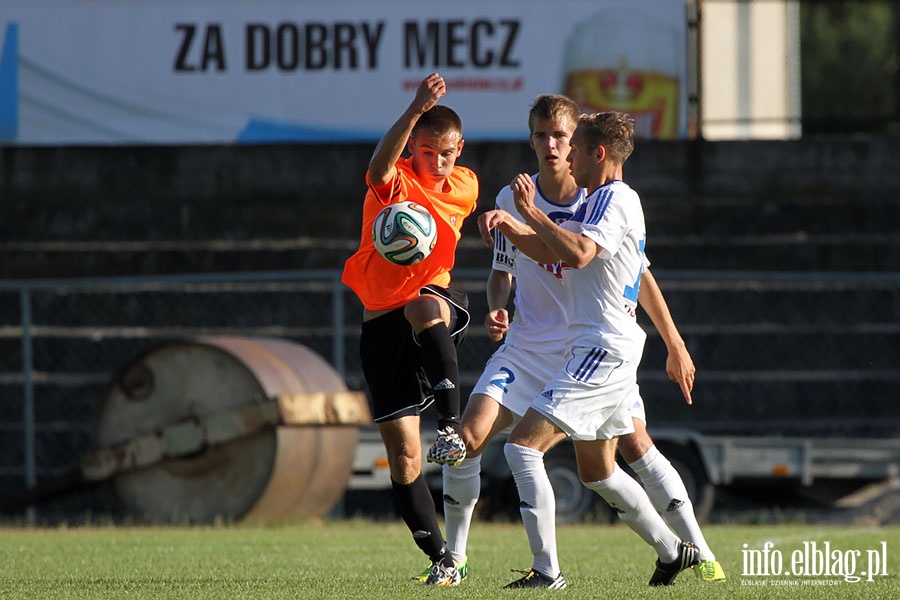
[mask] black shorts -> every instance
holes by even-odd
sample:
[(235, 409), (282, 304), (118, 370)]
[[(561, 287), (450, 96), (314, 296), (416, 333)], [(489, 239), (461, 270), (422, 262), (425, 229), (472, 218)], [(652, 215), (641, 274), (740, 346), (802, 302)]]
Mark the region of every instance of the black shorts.
[[(421, 363), (421, 350), (411, 326), (404, 316), (404, 309), (401, 307), (362, 324), (360, 343), (360, 354), (363, 371), (369, 390), (370, 401), (375, 422), (387, 421), (410, 415), (418, 415), (433, 402), (433, 392)], [(456, 348), (462, 343), (469, 323), (468, 300), (465, 292), (457, 289), (426, 285), (419, 294), (429, 293), (437, 295), (448, 301), (451, 310), (450, 331)]]

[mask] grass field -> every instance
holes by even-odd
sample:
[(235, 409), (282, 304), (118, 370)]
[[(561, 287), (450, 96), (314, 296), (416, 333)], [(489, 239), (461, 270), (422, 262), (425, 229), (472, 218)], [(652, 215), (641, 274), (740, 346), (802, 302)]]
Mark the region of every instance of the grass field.
[[(502, 585), (520, 576), (510, 569), (526, 569), (532, 562), (523, 528), (518, 524), (475, 524), (469, 541), (470, 577), (457, 588), (427, 588), (409, 579), (428, 564), (402, 524), (353, 520), (306, 523), (275, 527), (243, 525), (212, 527), (153, 527), (0, 528), (0, 598), (42, 599), (203, 598), (315, 599), (336, 598), (387, 599), (424, 598), (484, 599), (499, 598), (634, 598), (716, 600), (735, 598), (772, 599), (900, 599), (900, 528), (873, 529), (790, 525), (778, 526), (717, 525), (705, 527), (705, 534), (729, 576), (726, 582), (711, 584), (695, 580), (692, 573), (683, 573), (672, 587), (651, 589), (646, 586), (656, 554), (625, 526), (579, 525), (559, 527), (560, 561), (570, 587), (565, 590), (501, 590)], [(856, 576), (867, 570), (867, 550), (886, 561), (873, 581), (845, 582), (843, 577), (814, 575), (815, 567), (802, 557), (804, 543), (821, 551), (825, 543), (844, 573), (853, 565)], [(783, 570), (790, 570), (793, 552), (804, 561), (810, 574), (797, 576), (743, 576), (745, 550), (763, 550), (765, 542), (772, 542), (766, 563), (776, 567), (773, 557), (783, 557)], [(855, 566), (849, 559), (860, 552)]]

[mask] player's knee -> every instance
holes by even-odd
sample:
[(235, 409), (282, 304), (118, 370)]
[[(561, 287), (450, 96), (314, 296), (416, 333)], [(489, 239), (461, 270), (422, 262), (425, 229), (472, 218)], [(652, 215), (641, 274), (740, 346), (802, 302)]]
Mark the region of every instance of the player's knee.
[(647, 430), (643, 422), (638, 419), (634, 419), (634, 432), (620, 437), (618, 445), (619, 452), (625, 460), (625, 462), (631, 463), (637, 460), (645, 454), (653, 445), (653, 440)]
[(633, 433), (619, 438), (618, 445), (619, 452), (627, 463), (631, 463), (641, 458), (654, 444), (652, 440), (645, 430), (637, 430)]
[(419, 331), (442, 320), (447, 321), (444, 317), (441, 303), (441, 299), (433, 295), (426, 294), (415, 298), (404, 306), (404, 315), (407, 321), (418, 331)]
[(421, 457), (416, 458), (408, 454), (400, 454), (389, 457), (389, 463), (391, 478), (395, 481), (402, 484), (407, 484), (416, 479), (421, 472)]
[(481, 455), (486, 445), (490, 441), (486, 432), (481, 431), (476, 427), (474, 427), (464, 421), (461, 430), (461, 437), (466, 446), (466, 456), (472, 457)]

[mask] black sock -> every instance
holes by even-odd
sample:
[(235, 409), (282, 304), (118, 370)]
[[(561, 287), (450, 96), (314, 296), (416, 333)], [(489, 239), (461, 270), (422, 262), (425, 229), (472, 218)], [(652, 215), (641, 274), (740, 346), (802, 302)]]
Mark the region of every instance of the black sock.
[(461, 403), (459, 389), (459, 370), (456, 350), (446, 324), (441, 322), (422, 331), (418, 335), (422, 350), (422, 365), (429, 380), (432, 384), (435, 402), (439, 420), (439, 429), (449, 425), (459, 433), (459, 419)]
[(429, 558), (433, 562), (450, 560), (447, 566), (452, 566), (453, 564), (444, 542), (436, 515), (433, 499), (423, 476), (420, 474), (414, 481), (407, 485), (397, 483), (392, 480), (393, 493), (397, 509), (413, 536), (415, 543)]

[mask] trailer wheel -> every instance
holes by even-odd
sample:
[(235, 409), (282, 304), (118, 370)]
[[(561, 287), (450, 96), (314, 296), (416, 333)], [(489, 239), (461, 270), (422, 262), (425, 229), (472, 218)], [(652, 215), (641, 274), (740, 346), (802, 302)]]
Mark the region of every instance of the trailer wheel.
[(702, 464), (698, 453), (693, 447), (681, 444), (657, 443), (659, 450), (671, 463), (681, 477), (693, 505), (695, 515), (698, 521), (702, 523), (706, 521), (713, 507), (715, 496), (715, 487), (710, 481)]

